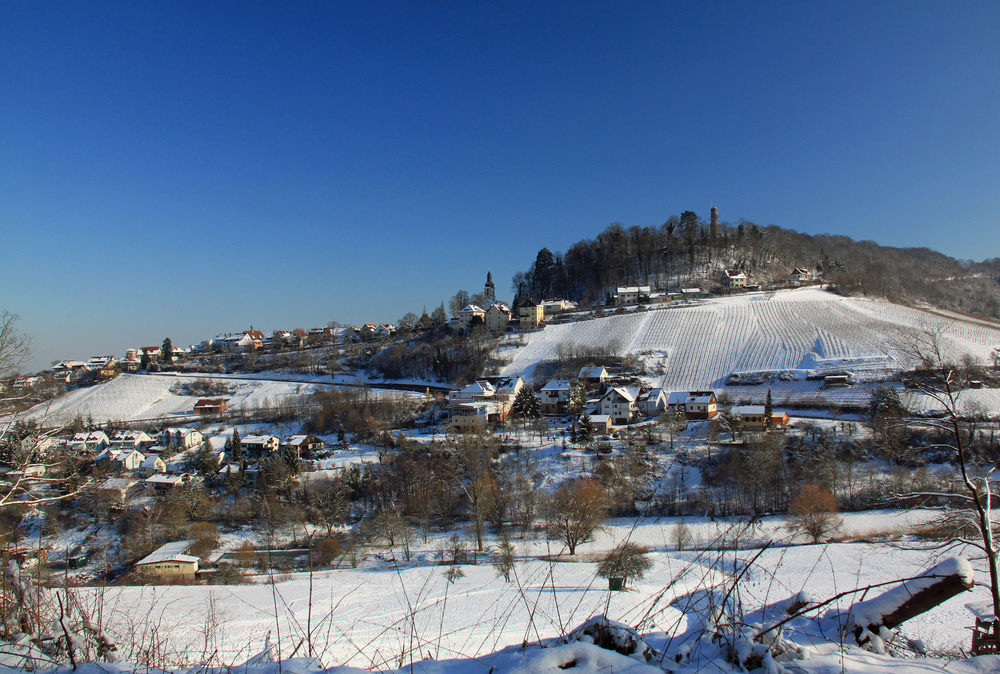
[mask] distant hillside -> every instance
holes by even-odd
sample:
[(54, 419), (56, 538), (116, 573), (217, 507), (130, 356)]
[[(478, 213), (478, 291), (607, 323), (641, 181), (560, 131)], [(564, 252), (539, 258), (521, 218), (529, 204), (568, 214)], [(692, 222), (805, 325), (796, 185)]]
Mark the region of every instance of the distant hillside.
[(565, 297), (584, 303), (604, 303), (617, 286), (650, 285), (663, 291), (693, 285), (709, 289), (720, 286), (722, 269), (739, 269), (749, 274), (751, 284), (769, 285), (786, 283), (791, 268), (802, 267), (819, 273), (838, 293), (882, 298), (904, 304), (926, 304), (994, 320), (1000, 319), (1000, 257), (978, 262), (961, 261), (925, 248), (897, 248), (837, 235), (808, 235), (773, 225), (761, 226), (743, 219), (735, 225), (713, 220), (707, 223), (689, 210), (678, 216), (671, 216), (661, 227), (628, 227), (615, 222), (594, 238), (581, 240), (561, 254), (542, 249), (531, 266), (513, 277), (513, 290), (517, 297)]
[[(647, 382), (671, 390), (711, 389), (728, 393), (731, 400), (762, 402), (768, 389), (773, 389), (775, 401), (783, 404), (859, 406), (867, 403), (873, 383), (898, 378), (899, 372), (917, 365), (907, 346), (909, 338), (928, 329), (941, 331), (940, 343), (946, 356), (957, 361), (966, 353), (983, 365), (993, 364), (993, 351), (1000, 347), (1000, 327), (982, 321), (958, 319), (953, 315), (918, 310), (881, 300), (845, 297), (810, 288), (769, 293), (752, 293), (708, 300), (692, 305), (623, 312), (578, 322), (549, 325), (544, 331), (528, 333), (526, 345), (503, 353), (510, 360), (501, 373), (508, 376), (516, 374), (541, 383), (553, 374), (566, 353), (629, 356), (645, 365)], [(852, 387), (825, 388), (823, 376), (850, 372)], [(989, 396), (991, 408), (1000, 402), (998, 389), (965, 392), (972, 397)]]

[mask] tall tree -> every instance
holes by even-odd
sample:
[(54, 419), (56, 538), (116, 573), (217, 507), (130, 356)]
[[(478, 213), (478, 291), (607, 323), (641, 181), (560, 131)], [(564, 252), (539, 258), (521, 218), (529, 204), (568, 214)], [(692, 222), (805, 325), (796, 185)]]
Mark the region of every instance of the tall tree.
[(764, 410), (764, 425), (765, 429), (771, 426), (774, 411), (773, 406), (772, 393), (770, 388), (768, 388)]
[(173, 360), (173, 348), (171, 339), (168, 337), (164, 339), (161, 348), (161, 360), (165, 363), (170, 364)]

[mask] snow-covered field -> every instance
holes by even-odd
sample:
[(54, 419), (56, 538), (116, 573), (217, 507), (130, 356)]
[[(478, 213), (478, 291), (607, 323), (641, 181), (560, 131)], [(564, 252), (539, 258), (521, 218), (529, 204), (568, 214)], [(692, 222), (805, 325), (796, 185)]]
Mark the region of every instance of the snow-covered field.
[[(108, 420), (131, 421), (171, 418), (182, 422), (185, 417), (193, 417), (193, 409), (198, 397), (177, 394), (169, 390), (181, 383), (189, 383), (197, 379), (208, 379), (231, 386), (231, 393), (212, 397), (226, 397), (228, 410), (270, 407), (288, 397), (303, 396), (328, 388), (329, 384), (251, 377), (229, 377), (214, 375), (124, 374), (107, 382), (90, 387), (77, 389), (31, 410), (29, 415), (53, 425), (71, 422), (78, 414), (84, 419), (91, 417), (97, 422), (102, 423)], [(398, 392), (374, 390), (371, 395), (408, 395)]]
[[(518, 548), (522, 558), (510, 583), (504, 582), (488, 563), (462, 566), (464, 575), (450, 584), (442, 573), (446, 567), (429, 565), (447, 536), (441, 533), (427, 545), (417, 545), (411, 563), (404, 560), (401, 550), (385, 550), (359, 567), (287, 575), (274, 583), (238, 586), (79, 588), (94, 606), (100, 603), (111, 632), (127, 640), (158, 638), (175, 664), (201, 662), (239, 664), (261, 650), (268, 637), (284, 657), (303, 654), (302, 640), (311, 633), (315, 652), (326, 666), (345, 665), (378, 671), (395, 670), (414, 660), (466, 660), (466, 668), (422, 668), (414, 671), (475, 671), (475, 661), (510, 645), (558, 637), (598, 613), (630, 625), (639, 625), (650, 644), (673, 652), (697, 637), (701, 624), (696, 611), (691, 610), (692, 592), (725, 581), (758, 551), (725, 552), (676, 551), (669, 542), (676, 520), (664, 519), (639, 524), (620, 521), (578, 551), (579, 559), (592, 559), (628, 536), (653, 548), (653, 569), (626, 592), (610, 592), (590, 561), (547, 562), (537, 556), (560, 553), (558, 544), (537, 540)], [(786, 599), (805, 589), (816, 602), (850, 589), (915, 575), (935, 563), (931, 553), (863, 543), (773, 547), (758, 557), (740, 585), (741, 600), (749, 616), (758, 607)], [(989, 593), (978, 587), (907, 623), (903, 631), (909, 638), (922, 640), (932, 650), (967, 648), (972, 617), (964, 605), (986, 601)], [(912, 513), (865, 513), (848, 516), (847, 527), (859, 530), (904, 526), (928, 516), (916, 510)], [(827, 640), (811, 638), (819, 653), (840, 651), (839, 635), (829, 635)], [(689, 521), (702, 541), (710, 540), (715, 523)], [(764, 523), (754, 537), (780, 533), (779, 520)], [(847, 661), (846, 670), (865, 671), (869, 667)], [(850, 599), (829, 608), (847, 609)]]
[[(660, 308), (547, 327), (542, 331), (528, 334), (526, 346), (504, 352), (511, 360), (502, 373), (530, 378), (540, 362), (557, 359), (557, 347), (592, 346), (641, 355), (652, 372), (661, 366), (663, 374), (651, 380), (669, 390), (715, 389), (728, 391), (734, 399), (762, 399), (770, 386), (777, 403), (786, 398), (801, 402), (855, 404), (868, 400), (868, 390), (863, 386), (823, 390), (819, 381), (806, 381), (807, 376), (848, 370), (860, 381), (873, 381), (913, 366), (914, 362), (907, 350), (907, 338), (915, 332), (940, 329), (944, 352), (957, 358), (967, 353), (986, 363), (992, 351), (1000, 346), (1000, 328), (982, 321), (962, 320), (874, 299), (841, 297), (818, 289), (802, 289), (772, 293), (753, 293), (705, 301), (696, 305)], [(764, 373), (773, 378), (764, 386), (725, 386), (727, 378), (734, 373)], [(1000, 397), (990, 391), (976, 391), (975, 395), (997, 404)]]

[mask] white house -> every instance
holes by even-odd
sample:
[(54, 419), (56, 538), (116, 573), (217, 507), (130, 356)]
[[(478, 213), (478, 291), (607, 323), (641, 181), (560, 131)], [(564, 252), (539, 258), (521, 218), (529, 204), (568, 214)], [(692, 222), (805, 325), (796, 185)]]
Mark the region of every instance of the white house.
[(162, 432), (159, 437), (159, 443), (164, 446), (182, 450), (191, 448), (199, 444), (204, 440), (204, 436), (198, 430), (191, 428), (176, 428), (174, 429), (167, 429)]
[(539, 395), (543, 415), (562, 415), (567, 413), (568, 406), (572, 384), (569, 380), (551, 380), (540, 390)]
[(618, 287), (615, 296), (615, 304), (619, 306), (626, 306), (638, 304), (650, 295), (651, 291), (651, 286), (635, 286), (631, 287)]
[(610, 416), (615, 424), (627, 424), (636, 410), (636, 400), (640, 392), (640, 388), (632, 387), (613, 387), (608, 389), (599, 401), (599, 413)]
[(241, 439), (241, 450), (249, 457), (256, 458), (269, 457), (278, 451), (281, 443), (278, 437), (271, 435), (249, 435)]

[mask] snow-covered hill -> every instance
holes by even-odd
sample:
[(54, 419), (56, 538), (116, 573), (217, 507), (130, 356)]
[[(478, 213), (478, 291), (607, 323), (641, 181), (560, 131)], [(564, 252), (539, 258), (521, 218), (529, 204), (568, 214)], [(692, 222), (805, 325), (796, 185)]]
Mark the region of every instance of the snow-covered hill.
[[(985, 362), (1000, 343), (1000, 326), (901, 306), (880, 300), (841, 297), (815, 288), (769, 293), (754, 293), (704, 301), (694, 305), (659, 308), (552, 326), (528, 335), (526, 346), (504, 353), (512, 359), (502, 373), (531, 378), (540, 362), (556, 359), (557, 349), (589, 346), (606, 348), (621, 354), (632, 353), (641, 355), (652, 373), (662, 371), (652, 381), (670, 390), (701, 389), (728, 390), (734, 398), (763, 396), (767, 387), (775, 388), (775, 399), (825, 396), (849, 404), (858, 396), (867, 399), (867, 391), (855, 389), (821, 391), (819, 382), (806, 380), (808, 376), (841, 371), (853, 372), (858, 381), (874, 381), (915, 364), (906, 348), (908, 335), (929, 330), (941, 330), (941, 344), (955, 358), (967, 353)], [(768, 386), (725, 386), (732, 373), (762, 374)]]

